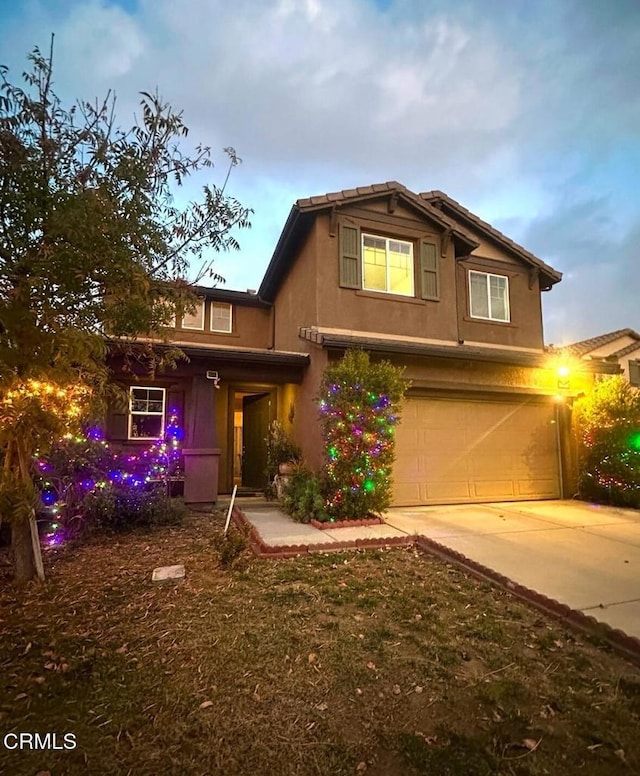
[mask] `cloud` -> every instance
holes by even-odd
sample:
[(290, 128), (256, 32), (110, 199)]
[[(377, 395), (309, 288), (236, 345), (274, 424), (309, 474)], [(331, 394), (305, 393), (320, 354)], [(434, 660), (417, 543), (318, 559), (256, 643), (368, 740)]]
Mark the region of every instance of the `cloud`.
[[(155, 88), (176, 108), (182, 108), (193, 139), (211, 146), (223, 169), (220, 148), (233, 145), (245, 163), (231, 178), (232, 193), (256, 210), (252, 233), (241, 236), (243, 255), (219, 259), (235, 286), (257, 285), (291, 205), (296, 198), (395, 178), (416, 190), (441, 188), (566, 273), (565, 280), (548, 296), (549, 331), (571, 325), (581, 338), (636, 314), (621, 273), (632, 267), (640, 208), (635, 193), (640, 172), (640, 103), (636, 96), (640, 57), (640, 5), (634, 0), (536, 0), (471, 0), (464, 2), (409, 0), (235, 0), (140, 0), (136, 3), (101, 0), (36, 0), (17, 8), (0, 33), (0, 47), (19, 73), (34, 42), (46, 46), (50, 29), (57, 31), (57, 82), (67, 96), (93, 97), (117, 89), (120, 121), (126, 124), (137, 105), (137, 92)], [(585, 316), (583, 298), (599, 288), (624, 301), (627, 307), (604, 301)]]

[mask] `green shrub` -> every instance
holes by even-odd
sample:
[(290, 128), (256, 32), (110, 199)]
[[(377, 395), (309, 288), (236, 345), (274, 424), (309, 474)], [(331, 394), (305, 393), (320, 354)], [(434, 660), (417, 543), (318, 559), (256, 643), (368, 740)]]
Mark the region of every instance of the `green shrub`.
[(215, 540), (215, 546), (219, 554), (219, 565), (224, 569), (229, 569), (236, 565), (248, 546), (248, 533), (246, 529), (230, 524), (226, 537), (223, 533)]
[(81, 511), (85, 529), (110, 533), (166, 525), (176, 525), (181, 523), (186, 513), (186, 509), (183, 503), (169, 497), (162, 483), (145, 487), (111, 483), (102, 488), (94, 490), (87, 494), (82, 503)]
[(615, 376), (597, 383), (591, 394), (575, 402), (573, 420), (578, 440), (579, 456), (579, 469), (578, 492), (582, 499), (626, 507), (640, 508), (640, 391), (632, 386), (621, 376)]
[[(46, 456), (34, 459), (35, 479), (40, 492), (37, 507), (39, 523), (50, 526), (45, 531), (46, 543), (52, 545), (76, 537), (85, 530), (114, 532), (132, 529), (180, 523), (186, 511), (182, 504), (169, 498), (168, 480), (161, 479), (176, 470), (176, 452), (173, 448), (167, 453), (161, 449), (161, 440), (134, 456), (123, 453), (114, 453), (96, 431), (85, 435), (67, 436), (57, 441)], [(160, 479), (148, 481), (150, 473)]]
[(326, 508), (331, 517), (337, 519), (359, 519), (370, 513), (382, 513), (391, 503), (392, 469), (394, 458), (395, 426), (399, 421), (400, 403), (409, 384), (402, 376), (404, 370), (385, 361), (372, 363), (366, 353), (359, 351), (348, 351), (342, 360), (328, 366), (322, 378), (319, 405), (326, 460), (325, 467), (327, 486)]
[(325, 496), (320, 478), (305, 467), (300, 466), (290, 475), (284, 490), (284, 494), (281, 502), (282, 508), (298, 522), (308, 523), (312, 518), (323, 522), (330, 519), (325, 507)]

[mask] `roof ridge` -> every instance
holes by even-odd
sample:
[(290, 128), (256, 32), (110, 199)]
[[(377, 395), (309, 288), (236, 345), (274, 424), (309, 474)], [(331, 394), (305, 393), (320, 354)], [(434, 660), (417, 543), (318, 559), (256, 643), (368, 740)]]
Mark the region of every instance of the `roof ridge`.
[(491, 224), (478, 216), (455, 199), (440, 190), (434, 190), (426, 192), (420, 192), (418, 196), (428, 202), (435, 200), (443, 200), (461, 215), (467, 218), (473, 223), (479, 226), (491, 235), (508, 246), (540, 268), (548, 272), (553, 277), (562, 278), (562, 273), (556, 270), (534, 254), (496, 228)]
[(634, 330), (630, 328), (625, 328), (602, 334), (566, 345), (563, 349), (569, 350), (578, 355), (585, 355), (601, 346), (606, 345), (614, 341), (618, 338), (624, 336), (631, 336), (640, 342), (640, 335)]

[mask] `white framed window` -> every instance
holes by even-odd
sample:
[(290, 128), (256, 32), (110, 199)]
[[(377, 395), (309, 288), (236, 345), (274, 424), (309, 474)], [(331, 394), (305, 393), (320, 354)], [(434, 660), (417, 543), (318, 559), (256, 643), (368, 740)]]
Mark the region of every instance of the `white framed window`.
[(470, 316), (476, 318), (505, 322), (510, 322), (509, 291), (508, 277), (504, 276), (469, 270), (469, 284)]
[(164, 433), (164, 424), (166, 392), (164, 388), (141, 386), (130, 386), (130, 404), (128, 438), (133, 439), (150, 440), (162, 437)]
[(193, 313), (187, 312), (183, 315), (181, 325), (183, 329), (196, 330), (204, 330), (204, 300), (198, 300)]
[(222, 302), (212, 302), (211, 307), (211, 314), (210, 327), (212, 332), (232, 333), (232, 306), (230, 303)]
[(413, 243), (372, 235), (362, 234), (362, 241), (363, 289), (407, 296), (414, 296), (414, 274)]

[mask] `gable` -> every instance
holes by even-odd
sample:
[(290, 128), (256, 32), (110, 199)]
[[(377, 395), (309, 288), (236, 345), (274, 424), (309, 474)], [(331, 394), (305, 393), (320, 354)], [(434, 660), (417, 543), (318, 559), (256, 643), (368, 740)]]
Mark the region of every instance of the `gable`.
[(345, 217), (369, 219), (374, 225), (387, 223), (389, 227), (401, 228), (403, 224), (409, 228), (427, 230), (445, 235), (458, 256), (466, 255), (477, 246), (477, 241), (449, 217), (418, 197), (399, 183), (391, 182), (298, 200), (291, 210), (259, 290), (259, 296), (266, 301), (272, 302), (320, 213), (329, 213), (329, 234), (337, 236), (339, 221)]
[(330, 213), (330, 235), (336, 236), (339, 216), (349, 211), (353, 217), (374, 215), (379, 224), (394, 216), (395, 222), (420, 223), (441, 235), (447, 244), (452, 243), (455, 257), (472, 255), (524, 266), (539, 277), (539, 289), (547, 290), (561, 280), (561, 274), (440, 191), (416, 194), (396, 181), (384, 183), (321, 195), (298, 200), (291, 210), (259, 289), (259, 297), (268, 302), (273, 302), (280, 286), (294, 262), (319, 212)]

